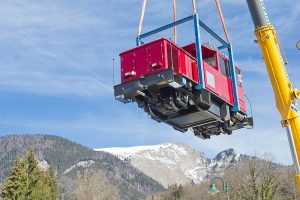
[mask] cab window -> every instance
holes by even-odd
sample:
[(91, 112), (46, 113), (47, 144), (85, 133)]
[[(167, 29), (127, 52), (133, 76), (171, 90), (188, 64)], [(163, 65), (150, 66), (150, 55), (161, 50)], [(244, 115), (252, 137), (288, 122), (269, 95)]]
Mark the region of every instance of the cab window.
[(237, 69), (235, 69), (236, 77), (237, 85), (241, 87), (243, 86), (243, 83), (241, 71)]
[(224, 59), (223, 57), (219, 56), (218, 57), (219, 65), (221, 73), (225, 76), (230, 77), (230, 75), (229, 62)]
[(209, 56), (203, 58), (203, 60), (211, 66), (216, 69), (217, 68), (216, 65), (216, 58), (215, 54), (213, 54)]

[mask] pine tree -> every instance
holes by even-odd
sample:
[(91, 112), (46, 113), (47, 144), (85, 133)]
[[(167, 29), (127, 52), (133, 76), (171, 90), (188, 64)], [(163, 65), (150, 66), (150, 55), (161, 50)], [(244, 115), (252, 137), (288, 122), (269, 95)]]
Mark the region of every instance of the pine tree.
[(54, 172), (52, 168), (46, 169), (39, 169), (38, 162), (32, 150), (30, 150), (26, 160), (23, 160), (19, 157), (17, 157), (16, 161), (12, 169), (11, 175), (6, 180), (0, 196), (5, 200), (56, 200), (58, 197), (58, 189)]
[(42, 184), (44, 188), (43, 192), (44, 192), (43, 196), (48, 196), (50, 200), (51, 199), (57, 199), (58, 197), (58, 186), (56, 182), (56, 177), (54, 171), (52, 167), (51, 167), (46, 171), (45, 171), (43, 175)]
[(11, 173), (11, 174), (7, 179), (4, 184), (3, 189), (1, 193), (1, 197), (5, 200), (20, 200), (25, 199), (26, 181), (26, 175), (25, 162), (20, 158), (22, 157), (17, 156), (16, 160), (12, 168)]
[(39, 195), (38, 197), (37, 193), (41, 192), (38, 190), (42, 189), (40, 183), (39, 184), (41, 177), (41, 172), (38, 166), (38, 163), (36, 159), (32, 150), (30, 150), (28, 155), (26, 161), (27, 166), (26, 167), (27, 172), (26, 189), (25, 195), (26, 199), (39, 199)]

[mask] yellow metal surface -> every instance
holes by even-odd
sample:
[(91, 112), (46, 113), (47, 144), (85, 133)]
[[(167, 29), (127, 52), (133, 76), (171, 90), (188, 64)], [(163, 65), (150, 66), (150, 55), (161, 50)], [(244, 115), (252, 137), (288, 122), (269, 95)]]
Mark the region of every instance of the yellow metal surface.
[[(300, 120), (298, 112), (297, 102), (296, 101), (298, 97), (299, 99), (300, 93), (298, 89), (294, 89), (289, 81), (280, 51), (278, 45), (278, 40), (275, 31), (274, 27), (271, 25), (265, 25), (267, 26), (258, 27), (255, 32), (267, 69), (272, 85), (274, 91), (276, 102), (276, 106), (282, 117), (282, 125), (284, 126), (291, 125), (292, 134), (296, 151), (297, 157), (300, 158)], [(296, 174), (295, 178), (297, 187), (300, 194), (300, 174)], [(297, 162), (299, 163), (299, 159)]]
[(279, 50), (278, 45), (277, 39), (274, 27), (272, 25), (268, 25), (257, 28), (255, 33), (262, 52), (263, 56), (269, 75), (273, 88), (275, 96), (277, 109), (281, 113), (283, 120), (287, 120), (294, 117), (298, 117), (298, 112), (291, 109), (292, 104), (296, 104), (292, 94), (293, 92), (291, 83), (289, 83), (284, 64)]
[[(287, 120), (287, 122), (291, 127), (294, 143), (296, 149), (297, 157), (300, 158), (300, 118), (298, 117), (297, 117)], [(298, 162), (299, 164), (299, 159)], [(299, 186), (300, 188), (300, 185)]]
[(298, 193), (300, 193), (300, 176), (298, 173), (295, 177), (295, 180)]
[(299, 99), (300, 97), (300, 93), (299, 89), (294, 89), (293, 92), (294, 97), (297, 99)]

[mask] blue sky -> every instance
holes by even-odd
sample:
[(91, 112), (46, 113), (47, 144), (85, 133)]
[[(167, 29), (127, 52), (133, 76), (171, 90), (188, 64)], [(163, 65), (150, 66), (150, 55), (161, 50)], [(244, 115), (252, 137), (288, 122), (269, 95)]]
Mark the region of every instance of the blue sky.
[[(193, 136), (190, 132), (182, 134), (163, 124), (159, 124), (153, 121), (133, 104), (123, 105), (113, 99), (112, 58), (116, 58), (116, 71), (119, 66), (118, 53), (134, 46), (141, 5), (141, 0), (114, 0), (110, 1), (96, 0), (43, 0), (39, 1), (27, 0), (19, 1), (1, 1), (0, 9), (0, 135), (31, 133), (53, 134), (65, 137), (89, 147), (103, 147), (157, 144), (167, 142), (183, 142), (211, 156), (226, 148), (233, 147), (240, 153), (255, 154), (271, 153), (276, 157), (276, 161), (283, 163), (291, 163), (291, 158), (285, 132), (280, 125), (280, 117), (276, 110), (272, 89), (258, 47), (254, 43), (253, 26), (245, 1), (237, 0), (222, 0), (224, 14), (234, 49), (236, 63), (243, 69), (244, 75), (245, 90), (252, 103), (255, 125), (254, 129), (237, 131), (231, 136), (220, 136), (204, 141)], [(271, 22), (276, 26), (277, 31), (290, 62), (288, 69), (291, 79), (296, 87), (300, 87), (299, 68), (300, 51), (296, 51), (295, 44), (300, 38), (300, 2), (291, 0), (281, 1), (265, 0)], [(150, 0), (147, 7), (143, 31), (147, 31), (172, 21), (172, 1)], [(197, 8), (202, 20), (222, 35), (222, 30), (213, 0), (197, 1)], [(179, 28), (178, 38), (181, 45), (193, 41), (192, 25), (188, 24)], [(178, 18), (188, 16), (193, 12), (189, 1), (178, 0)], [(210, 38), (203, 34), (202, 41), (210, 41)], [(119, 74), (115, 73), (115, 79), (119, 83)], [(165, 36), (170, 36), (170, 30)]]

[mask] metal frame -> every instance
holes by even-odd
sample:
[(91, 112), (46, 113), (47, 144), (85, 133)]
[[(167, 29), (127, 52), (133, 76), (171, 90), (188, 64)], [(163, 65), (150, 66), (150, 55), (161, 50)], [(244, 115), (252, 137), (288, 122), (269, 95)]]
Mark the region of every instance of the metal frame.
[(288, 140), (290, 147), (292, 157), (296, 174), (300, 174), (300, 168), (298, 160), (299, 160), (297, 154), (297, 152), (294, 139), (293, 137), (292, 130), (290, 125), (288, 125), (284, 128), (286, 128), (286, 132), (287, 134)]
[(199, 90), (205, 89), (204, 78), (204, 74), (202, 58), (201, 42), (200, 31), (200, 27), (202, 28), (213, 37), (222, 44), (222, 45), (218, 47), (219, 50), (226, 49), (228, 50), (228, 54), (230, 66), (230, 70), (232, 78), (232, 84), (234, 100), (234, 106), (230, 109), (234, 112), (236, 112), (240, 111), (240, 106), (238, 96), (238, 91), (236, 77), (232, 46), (223, 39), (203, 22), (201, 20), (200, 21), (197, 13), (194, 13), (196, 14), (187, 17), (168, 24), (166, 25), (145, 33), (143, 34), (137, 35), (136, 41), (136, 45), (139, 46), (143, 44), (142, 39), (174, 27), (176, 26), (187, 22), (193, 20), (194, 24), (195, 41), (197, 61), (199, 77), (199, 82), (197, 86), (196, 84), (196, 89)]

